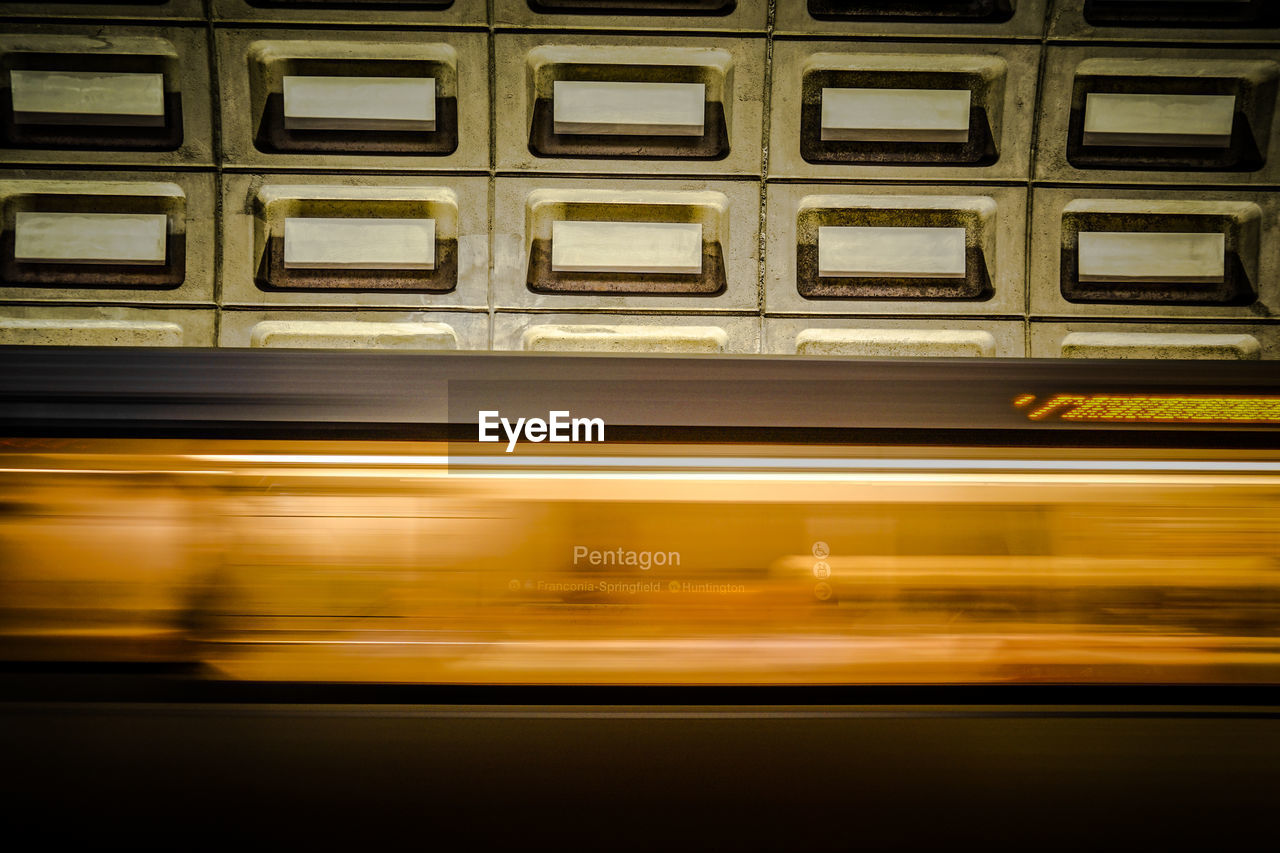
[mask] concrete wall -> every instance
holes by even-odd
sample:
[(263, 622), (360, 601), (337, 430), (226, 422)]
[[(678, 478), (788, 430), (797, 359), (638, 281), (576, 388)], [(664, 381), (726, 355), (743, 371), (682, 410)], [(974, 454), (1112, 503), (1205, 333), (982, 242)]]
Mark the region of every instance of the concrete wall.
[[(0, 3), (0, 54), (14, 71), (0, 145), (0, 343), (762, 353), (839, 356), (1280, 358), (1280, 18), (1234, 21), (1259, 4), (1223, 4), (1222, 21), (1191, 21), (1172, 3), (1163, 21), (1133, 20), (1131, 12), (1086, 12), (1083, 0), (970, 3), (970, 19), (921, 16), (918, 4), (745, 0), (720, 4), (635, 0), (624, 14), (534, 10), (526, 0), (460, 0), (366, 8), (237, 0), (172, 0), (154, 5)], [(402, 262), (369, 263), (366, 246), (335, 246), (308, 263), (286, 249), (287, 222), (310, 217), (433, 221), (381, 233), (432, 236), (429, 244), (392, 248)], [(681, 223), (703, 249), (629, 245), (581, 268), (556, 261), (552, 236), (560, 221)], [(345, 83), (331, 117), (284, 101), (286, 78), (376, 77), (402, 100), (374, 109)], [(109, 243), (128, 223), (150, 223), (145, 249)], [(555, 104), (556, 81), (581, 82), (560, 92), (609, 93), (605, 101)], [(665, 233), (604, 227), (560, 233)], [(407, 76), (432, 82), (405, 88), (385, 81)], [(162, 252), (153, 227), (162, 214), (167, 225)], [(609, 114), (582, 119), (592, 102)], [(1172, 234), (1155, 242), (1124, 234)]]

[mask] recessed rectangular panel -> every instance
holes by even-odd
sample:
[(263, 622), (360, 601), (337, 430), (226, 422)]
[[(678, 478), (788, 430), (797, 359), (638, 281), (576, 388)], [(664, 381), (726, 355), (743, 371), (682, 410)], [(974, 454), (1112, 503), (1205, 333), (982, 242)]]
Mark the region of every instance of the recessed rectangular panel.
[(1090, 92), (1086, 99), (1083, 133), (1083, 144), (1099, 146), (1141, 146), (1227, 148), (1231, 146), (1236, 100), (1234, 95), (1160, 94), (1103, 93)]
[(553, 223), (551, 270), (555, 272), (701, 274), (702, 270), (702, 223), (557, 221)]
[(866, 328), (821, 328), (804, 330), (796, 335), (796, 353), (801, 355), (864, 358), (889, 357), (995, 357), (997, 349), (995, 338), (990, 332), (978, 330)]
[(1257, 360), (1261, 358), (1261, 348), (1258, 340), (1249, 334), (1219, 333), (1071, 332), (1062, 339), (1060, 353), (1063, 358), (1164, 360), (1171, 359), (1223, 360)]
[(530, 10), (539, 13), (569, 13), (587, 15), (713, 15), (722, 15), (733, 11), (736, 5), (735, 0), (527, 0)]
[(553, 86), (553, 132), (560, 134), (650, 135), (703, 136), (705, 123), (706, 86), (702, 83), (666, 83), (556, 80)]
[(1225, 234), (1219, 233), (1085, 232), (1078, 234), (1078, 275), (1081, 282), (1161, 282), (1221, 284), (1226, 278), (1226, 259)]
[(966, 230), (958, 227), (895, 227), (821, 226), (818, 230), (818, 256), (819, 276), (826, 277), (916, 278), (941, 278), (964, 279), (966, 275)]
[(1260, 28), (1274, 26), (1280, 16), (1275, 8), (1275, 0), (1084, 0), (1082, 12), (1085, 23), (1100, 27), (1132, 27), (1145, 26), (1179, 28), (1255, 27)]
[(524, 350), (539, 352), (659, 353), (723, 353), (728, 345), (728, 336), (725, 330), (716, 326), (612, 325), (588, 325), (551, 324), (533, 326), (524, 333), (521, 343)]
[[(958, 22), (1001, 22), (1009, 20), (1013, 15), (1015, 0), (920, 0), (877, 0), (873, 3), (866, 0), (807, 0), (808, 13), (817, 20), (851, 21)], [(798, 5), (801, 0), (790, 0)]]
[(436, 82), (434, 78), (333, 76), (284, 76), (282, 81), (284, 124), (287, 129), (314, 130), (409, 130), (432, 131), (436, 130)]
[[(319, 9), (330, 9), (335, 12), (344, 11), (353, 11), (368, 16), (370, 9), (361, 7), (375, 6), (374, 9), (398, 12), (412, 10), (447, 10), (457, 0), (375, 0), (371, 3), (366, 0), (245, 0), (248, 6), (256, 8), (276, 8), (288, 10)], [(336, 20), (336, 15), (332, 17), (325, 15), (326, 20)], [(367, 19), (355, 23), (368, 23)]]
[(15, 219), (14, 259), (20, 262), (37, 263), (110, 264), (164, 264), (166, 260), (168, 217), (163, 214), (72, 213), (17, 211)]
[(284, 265), (286, 269), (435, 269), (435, 219), (290, 217), (284, 221)]
[(457, 334), (449, 324), (432, 322), (393, 322), (338, 320), (269, 320), (259, 322), (252, 327), (250, 346), (257, 347), (324, 349), (369, 349), (458, 350)]
[(969, 137), (971, 94), (970, 90), (854, 88), (823, 88), (821, 98), (821, 139), (828, 141), (965, 142)]
[(118, 73), (106, 71), (58, 71), (14, 69), (10, 71), (11, 95), (15, 124), (105, 124), (127, 126), (163, 126), (165, 121), (164, 75), (159, 73)]
[(0, 317), (0, 346), (158, 346), (175, 347), (184, 345), (184, 328), (175, 322), (95, 319), (88, 320), (17, 318)]

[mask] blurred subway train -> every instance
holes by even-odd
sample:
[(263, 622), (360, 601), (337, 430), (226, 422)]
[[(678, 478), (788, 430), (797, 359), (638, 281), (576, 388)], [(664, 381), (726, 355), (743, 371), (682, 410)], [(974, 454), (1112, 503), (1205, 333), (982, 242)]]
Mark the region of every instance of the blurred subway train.
[[(624, 848), (664, 826), (702, 844), (747, 836), (767, 847), (824, 844), (829, 824), (792, 822), (812, 809), (852, 809), (872, 847), (893, 847), (918, 796), (938, 833), (973, 833), (991, 818), (979, 805), (998, 802), (1002, 830), (1044, 832), (1037, 790), (1097, 788), (1083, 813), (1155, 842), (1217, 837), (1214, 827), (1162, 822), (1169, 809), (1235, 810), (1239, 832), (1258, 830), (1280, 782), (1280, 381), (1264, 365), (1185, 364), (1174, 379), (1157, 363), (765, 360), (200, 351), (134, 352), (41, 349), (4, 352), (0, 520), (0, 638), (11, 801), (39, 811), (59, 792), (85, 800), (102, 821), (119, 822), (138, 797), (165, 806), (164, 825), (209, 806), (238, 828), (253, 822), (232, 791), (269, 799), (296, 820), (357, 801), (400, 835), (417, 808), (432, 816), (437, 838), (518, 843), (525, 827), (559, 808), (583, 812), (563, 826), (574, 847), (655, 811), (659, 816), (611, 839)], [(698, 809), (740, 815), (733, 830), (688, 829)], [(329, 838), (376, 838), (338, 819)], [(574, 442), (569, 413), (601, 424)], [(1036, 846), (1079, 841), (1079, 827)]]

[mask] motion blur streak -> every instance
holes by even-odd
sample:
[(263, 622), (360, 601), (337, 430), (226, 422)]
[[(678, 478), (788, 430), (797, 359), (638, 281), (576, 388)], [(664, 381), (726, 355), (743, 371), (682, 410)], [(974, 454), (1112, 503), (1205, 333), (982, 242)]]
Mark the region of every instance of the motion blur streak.
[(23, 662), (178, 663), (214, 679), (475, 684), (1280, 683), (1280, 451), (822, 447), (813, 445), (612, 445), (567, 456), (528, 450), (515, 462), (478, 445), (405, 442), (65, 440), (11, 444), (0, 458), (0, 659)]

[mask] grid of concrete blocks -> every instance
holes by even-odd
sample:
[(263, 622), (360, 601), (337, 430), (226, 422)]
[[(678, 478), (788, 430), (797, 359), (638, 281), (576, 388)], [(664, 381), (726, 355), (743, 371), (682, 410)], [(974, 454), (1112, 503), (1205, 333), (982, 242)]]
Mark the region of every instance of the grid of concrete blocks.
[(803, 354), (831, 357), (928, 356), (1280, 359), (1280, 16), (1273, 2), (1154, 3), (1131, 0), (959, 0), (937, 3), (812, 0), (351, 0), (155, 0), (149, 3), (0, 3), (3, 133), (0, 155), (0, 343)]

